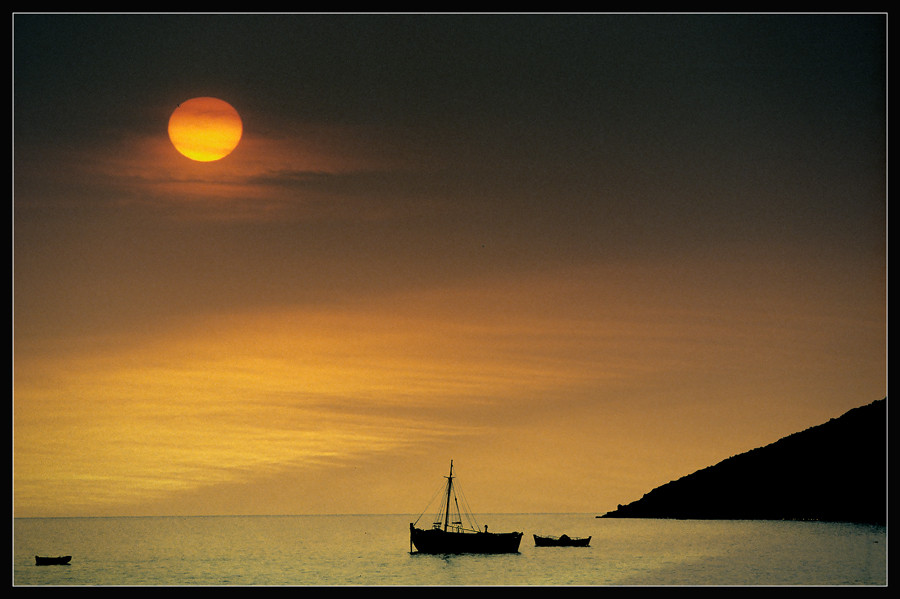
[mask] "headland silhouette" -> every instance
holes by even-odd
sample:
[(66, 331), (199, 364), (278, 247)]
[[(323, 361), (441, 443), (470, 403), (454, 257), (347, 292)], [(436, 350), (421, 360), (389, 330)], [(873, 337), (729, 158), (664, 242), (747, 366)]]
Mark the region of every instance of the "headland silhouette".
[(887, 512), (887, 402), (885, 398), (854, 409), (825, 423), (791, 435), (773, 443), (732, 457), (654, 489), (638, 500), (598, 517), (617, 518), (816, 520), (886, 525)]

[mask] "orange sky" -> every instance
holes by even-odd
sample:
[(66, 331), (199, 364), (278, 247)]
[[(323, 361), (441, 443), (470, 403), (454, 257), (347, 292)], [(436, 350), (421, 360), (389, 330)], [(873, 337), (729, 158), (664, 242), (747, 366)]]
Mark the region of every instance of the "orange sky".
[[(886, 396), (885, 16), (808, 17), (583, 15), (570, 17), (354, 16), (16, 16), (14, 20), (14, 231), (13, 495), (15, 516), (205, 514), (420, 513), (452, 460), (471, 506), (481, 512), (604, 512), (666, 482)], [(235, 152), (218, 162), (192, 162), (173, 149), (165, 129), (174, 106), (196, 95), (220, 97), (239, 110), (245, 132)]]

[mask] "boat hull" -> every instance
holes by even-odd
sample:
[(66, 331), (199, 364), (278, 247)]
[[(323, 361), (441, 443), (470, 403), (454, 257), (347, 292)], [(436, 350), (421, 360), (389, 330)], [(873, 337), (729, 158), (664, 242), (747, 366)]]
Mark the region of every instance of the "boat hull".
[(579, 538), (572, 538), (565, 535), (558, 537), (545, 537), (534, 535), (535, 546), (540, 547), (588, 547), (590, 543), (591, 537)]
[(446, 531), (439, 529), (424, 530), (416, 528), (410, 524), (411, 543), (419, 553), (432, 554), (448, 554), (471, 553), (487, 554), (518, 553), (520, 543), (523, 533), (519, 532), (502, 533)]
[(51, 557), (39, 556), (35, 556), (35, 562), (37, 566), (44, 565), (68, 565), (72, 558), (71, 556), (59, 556)]

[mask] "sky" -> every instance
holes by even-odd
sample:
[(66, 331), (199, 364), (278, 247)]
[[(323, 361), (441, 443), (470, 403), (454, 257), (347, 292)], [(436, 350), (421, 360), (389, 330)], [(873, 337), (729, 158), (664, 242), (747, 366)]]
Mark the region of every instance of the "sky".
[[(668, 482), (887, 396), (886, 14), (273, 15), (15, 14), (13, 24), (13, 308), (12, 497), (16, 517), (153, 515), (382, 513), (420, 515), (443, 482), (451, 461), (470, 506), (478, 513), (570, 512), (604, 514)], [(167, 121), (180, 102), (206, 96), (223, 99), (239, 111), (244, 133), (235, 151), (219, 161), (197, 163), (179, 154), (167, 138)]]

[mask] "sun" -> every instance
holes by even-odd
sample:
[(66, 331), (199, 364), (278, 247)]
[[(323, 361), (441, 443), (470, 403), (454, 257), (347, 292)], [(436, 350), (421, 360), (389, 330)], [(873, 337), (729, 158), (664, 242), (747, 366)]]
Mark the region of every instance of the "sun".
[(195, 161), (208, 162), (219, 160), (230, 154), (240, 142), (243, 130), (243, 123), (237, 111), (229, 103), (214, 97), (197, 97), (179, 104), (169, 119), (168, 128), (169, 138), (176, 149), (185, 156)]

